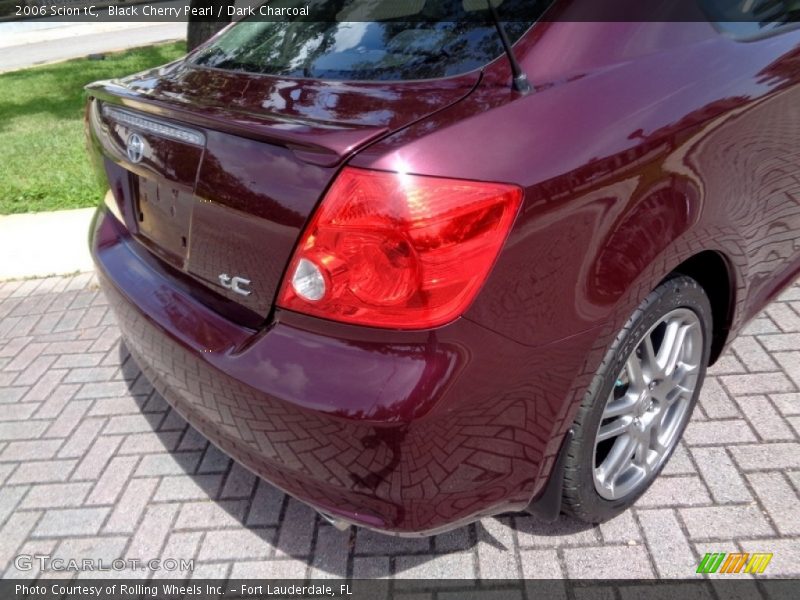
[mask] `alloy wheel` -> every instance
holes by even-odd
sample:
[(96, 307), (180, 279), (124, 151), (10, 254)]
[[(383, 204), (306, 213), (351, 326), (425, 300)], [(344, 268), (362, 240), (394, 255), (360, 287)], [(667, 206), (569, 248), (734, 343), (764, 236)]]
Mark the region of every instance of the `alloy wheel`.
[(599, 495), (608, 500), (616, 500), (638, 492), (647, 485), (670, 455), (691, 412), (692, 399), (697, 383), (703, 354), (704, 332), (696, 312), (686, 308), (677, 308), (662, 316), (639, 341), (626, 360), (608, 397), (595, 438), (593, 472), (595, 487)]

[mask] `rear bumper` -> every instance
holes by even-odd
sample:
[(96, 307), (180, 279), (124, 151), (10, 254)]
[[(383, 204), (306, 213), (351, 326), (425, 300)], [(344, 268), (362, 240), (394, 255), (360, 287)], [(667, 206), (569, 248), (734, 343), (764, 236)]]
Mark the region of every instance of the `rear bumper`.
[(487, 515), (524, 508), (543, 489), (570, 419), (569, 398), (591, 336), (577, 336), (541, 349), (526, 348), (465, 319), (429, 332), (384, 332), (326, 322), (280, 311), (268, 328), (258, 332), (234, 324), (196, 300), (167, 273), (143, 258), (122, 225), (100, 208), (90, 240), (99, 280), (115, 311), (127, 347), (156, 389), (197, 429), (238, 462), (291, 495), (334, 518), (381, 531), (402, 534), (435, 533)]

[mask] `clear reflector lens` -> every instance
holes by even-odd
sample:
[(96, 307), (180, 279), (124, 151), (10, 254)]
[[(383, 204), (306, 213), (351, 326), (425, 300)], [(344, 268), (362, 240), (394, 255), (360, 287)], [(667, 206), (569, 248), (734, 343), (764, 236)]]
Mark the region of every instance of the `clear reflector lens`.
[(320, 270), (314, 263), (302, 257), (298, 263), (292, 278), (292, 286), (297, 295), (309, 301), (318, 301), (324, 297), (326, 289), (325, 280)]

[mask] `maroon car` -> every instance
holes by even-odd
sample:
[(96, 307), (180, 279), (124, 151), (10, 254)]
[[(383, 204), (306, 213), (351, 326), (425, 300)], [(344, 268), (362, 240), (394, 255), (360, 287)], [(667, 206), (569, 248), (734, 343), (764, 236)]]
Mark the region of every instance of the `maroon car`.
[(414, 2), (413, 14), (387, 12), (370, 21), (347, 20), (351, 0), (338, 0), (338, 21), (240, 21), (181, 60), (149, 72), (90, 85), (85, 127), (94, 163), (110, 189), (92, 227), (91, 246), (101, 284), (115, 309), (124, 341), (144, 373), (168, 402), (211, 441), (247, 468), (322, 513), (330, 521), (404, 534), (437, 532), (490, 514), (525, 509), (553, 518), (561, 510), (591, 523), (625, 510), (647, 489), (674, 451), (696, 402), (706, 371), (745, 323), (800, 274), (800, 38), (791, 14), (731, 13), (791, 3), (700, 1), (696, 18), (677, 21), (587, 23), (579, 12), (594, 0), (507, 2), (475, 19), (469, 2)]

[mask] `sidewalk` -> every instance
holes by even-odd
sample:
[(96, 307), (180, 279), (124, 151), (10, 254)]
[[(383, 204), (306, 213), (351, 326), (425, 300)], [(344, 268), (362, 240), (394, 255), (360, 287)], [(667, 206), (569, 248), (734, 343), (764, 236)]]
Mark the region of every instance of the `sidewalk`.
[(0, 216), (0, 281), (55, 275), (62, 275), (93, 271), (93, 264), (89, 253), (87, 240), (90, 222), (95, 208)]
[(83, 57), (92, 54), (98, 54), (186, 38), (187, 23), (176, 22), (68, 23), (26, 22), (0, 23), (0, 73), (16, 70), (40, 64), (45, 64)]
[(118, 32), (147, 27), (152, 27), (154, 23), (126, 22), (102, 22), (98, 23), (82, 22), (73, 22), (30, 21), (26, 22), (12, 22), (0, 23), (0, 48), (11, 48), (68, 38), (114, 32)]
[[(337, 531), (313, 511), (232, 462), (189, 425), (156, 393), (121, 342), (116, 321), (92, 274), (0, 284), (0, 577), (43, 578), (59, 573), (15, 569), (14, 555), (44, 553), (63, 560), (138, 558), (141, 565), (152, 559), (195, 561), (179, 571), (123, 570), (115, 576), (142, 578), (271, 578), (374, 577), (431, 579), (482, 578), (692, 578), (705, 553), (774, 553), (764, 577), (800, 577), (800, 284), (788, 289), (756, 318), (711, 371), (681, 445), (657, 481), (632, 510), (594, 528), (565, 517), (550, 525), (523, 514), (494, 517), (432, 538), (391, 538), (364, 530)], [(726, 576), (741, 581), (739, 598), (760, 597), (752, 574)], [(485, 580), (481, 598), (520, 598)], [(718, 593), (687, 595), (677, 586), (670, 597), (729, 598), (732, 588), (719, 588)], [(467, 597), (466, 593), (399, 595), (408, 600)], [(566, 595), (557, 581), (547, 598), (584, 598), (584, 594)], [(637, 598), (637, 589), (629, 587), (613, 598)], [(312, 434), (297, 447), (315, 448)], [(404, 582), (394, 581), (385, 588), (395, 590)]]

